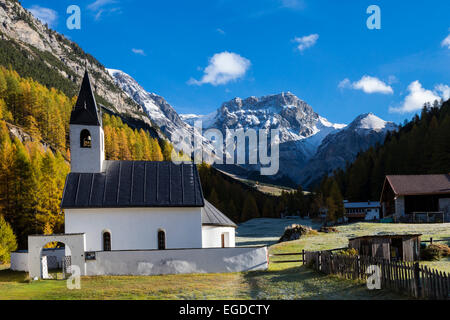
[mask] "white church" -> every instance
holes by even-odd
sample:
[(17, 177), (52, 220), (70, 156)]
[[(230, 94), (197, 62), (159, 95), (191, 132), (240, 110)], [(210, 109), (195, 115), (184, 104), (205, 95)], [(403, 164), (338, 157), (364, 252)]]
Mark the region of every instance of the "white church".
[(86, 233), (86, 251), (131, 250), (234, 247), (236, 225), (222, 213), (204, 199), (197, 169), (194, 164), (186, 164), (176, 165), (170, 162), (116, 161), (105, 161), (104, 136), (100, 110), (97, 106), (91, 87), (89, 77), (86, 72), (76, 106), (71, 115), (70, 128), (71, 172), (67, 179), (62, 202), (62, 208), (65, 212), (65, 230), (67, 234)]
[(267, 248), (235, 248), (235, 236), (236, 224), (204, 199), (198, 171), (194, 163), (176, 164), (169, 162), (124, 161), (105, 161), (105, 146), (101, 110), (97, 107), (89, 76), (86, 70), (76, 105), (71, 113), (70, 130), (71, 170), (67, 178), (61, 206), (65, 214), (65, 235), (30, 236), (27, 257), (18, 254), (12, 255), (12, 269), (29, 271), (32, 277), (42, 277), (42, 247), (49, 242), (58, 241), (70, 248), (72, 265), (79, 265), (82, 275), (144, 275), (177, 273), (232, 272), (267, 268)]

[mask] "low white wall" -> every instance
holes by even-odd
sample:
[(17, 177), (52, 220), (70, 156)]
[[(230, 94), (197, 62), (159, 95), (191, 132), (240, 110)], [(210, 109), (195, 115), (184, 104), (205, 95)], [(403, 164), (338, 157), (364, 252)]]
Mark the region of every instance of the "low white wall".
[[(22, 251), (20, 252), (15, 252), (11, 253), (11, 271), (29, 272), (28, 261), (28, 251)], [(63, 248), (59, 249), (43, 249), (41, 255), (43, 256), (52, 257), (50, 256), (56, 257), (57, 263), (58, 261), (58, 266), (50, 265), (49, 264), (49, 268), (53, 268), (60, 267), (62, 260), (66, 255), (70, 255), (70, 250), (68, 249), (67, 251)]]
[(11, 253), (11, 265), (10, 269), (13, 271), (23, 272), (27, 272), (29, 271), (28, 262), (28, 252), (15, 252)]
[(225, 247), (230, 248), (235, 247), (235, 232), (236, 232), (235, 228), (229, 227), (204, 226), (202, 228), (202, 248), (222, 248), (222, 234), (225, 234)]
[(100, 252), (96, 252), (96, 260), (86, 262), (86, 274), (89, 276), (104, 275), (150, 275), (173, 274), (212, 273), (222, 273), (241, 272), (259, 270), (266, 270), (268, 267), (268, 254), (267, 247), (254, 247), (250, 248), (201, 249), (168, 250), (160, 251), (122, 251)]

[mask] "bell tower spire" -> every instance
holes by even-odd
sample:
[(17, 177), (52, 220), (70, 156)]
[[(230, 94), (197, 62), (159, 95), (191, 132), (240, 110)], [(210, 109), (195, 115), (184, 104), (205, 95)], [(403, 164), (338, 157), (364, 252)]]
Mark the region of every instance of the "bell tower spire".
[(81, 87), (76, 104), (72, 111), (70, 121), (70, 138), (71, 160), (71, 171), (78, 173), (97, 173), (103, 171), (103, 164), (105, 159), (104, 150), (104, 134), (102, 126), (102, 117), (101, 110), (97, 106), (94, 93), (92, 89), (91, 82), (87, 68), (81, 84)]

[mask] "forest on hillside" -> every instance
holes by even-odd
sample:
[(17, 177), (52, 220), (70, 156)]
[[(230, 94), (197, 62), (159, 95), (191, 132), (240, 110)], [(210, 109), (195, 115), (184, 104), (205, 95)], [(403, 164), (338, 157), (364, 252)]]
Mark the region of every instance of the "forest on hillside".
[(355, 161), (342, 170), (337, 170), (331, 175), (323, 179), (321, 184), (316, 189), (317, 198), (325, 193), (330, 184), (336, 185), (344, 198), (353, 201), (379, 200), (386, 175), (438, 174), (450, 174), (450, 100), (443, 103), (437, 102), (425, 105), (420, 115), (415, 115), (411, 121), (403, 124), (398, 131), (389, 133), (385, 140), (384, 144), (375, 146), (364, 152), (359, 154)]
[[(64, 213), (59, 210), (66, 176), (70, 170), (69, 128), (70, 113), (76, 101), (76, 96), (70, 98), (58, 89), (49, 88), (30, 78), (21, 77), (16, 71), (0, 66), (0, 213), (11, 226), (17, 238), (20, 250), (27, 247), (27, 236), (31, 234), (64, 233)], [(205, 197), (215, 204), (237, 223), (258, 217), (279, 217), (281, 212), (298, 213), (299, 202), (303, 205), (303, 192), (284, 195), (279, 199), (264, 194), (241, 183), (228, 179), (209, 166), (201, 165), (200, 170)], [(124, 123), (120, 117), (104, 113), (103, 120), (106, 159), (115, 160), (170, 161), (174, 147), (166, 140), (153, 138), (152, 134), (146, 129), (135, 129)], [(18, 138), (11, 133), (11, 126), (16, 126), (27, 138)], [(187, 159), (181, 152), (182, 159)]]
[[(64, 216), (59, 207), (67, 173), (70, 171), (69, 128), (70, 113), (77, 97), (70, 98), (58, 90), (44, 86), (30, 78), (23, 78), (14, 70), (0, 67), (0, 213), (12, 227), (17, 237), (20, 248), (25, 248), (28, 234), (47, 234), (64, 232)], [(136, 160), (159, 161), (170, 160), (173, 148), (167, 141), (154, 139), (149, 132), (143, 129), (134, 129), (123, 123), (119, 117), (104, 114), (105, 148), (107, 160)], [(10, 133), (11, 125), (17, 126), (28, 138), (19, 139)]]

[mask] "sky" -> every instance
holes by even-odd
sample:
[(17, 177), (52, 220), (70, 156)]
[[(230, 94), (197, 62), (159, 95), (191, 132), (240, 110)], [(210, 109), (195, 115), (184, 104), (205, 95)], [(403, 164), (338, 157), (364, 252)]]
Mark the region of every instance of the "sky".
[[(22, 5), (57, 31), (65, 35), (95, 57), (107, 68), (119, 69), (131, 75), (148, 91), (161, 95), (180, 113), (209, 114), (234, 97), (262, 96), (290, 91), (312, 106), (317, 113), (335, 123), (349, 123), (360, 114), (371, 112), (386, 120), (400, 123), (417, 113), (425, 101), (450, 97), (450, 2), (446, 0), (412, 0), (407, 2), (398, 0), (197, 0), (186, 1), (122, 0), (21, 0)], [(69, 30), (66, 25), (68, 5), (78, 5), (81, 10), (81, 30)], [(375, 19), (377, 11), (367, 11), (372, 4), (378, 6), (380, 19)], [(368, 19), (371, 26), (379, 22), (379, 29), (368, 28)]]

